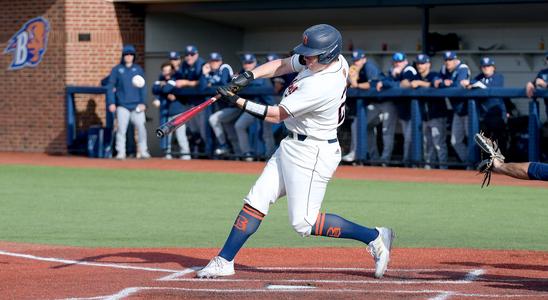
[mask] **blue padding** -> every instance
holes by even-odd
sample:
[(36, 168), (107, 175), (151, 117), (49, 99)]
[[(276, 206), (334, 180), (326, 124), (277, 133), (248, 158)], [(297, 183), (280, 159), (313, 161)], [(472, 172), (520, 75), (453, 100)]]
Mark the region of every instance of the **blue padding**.
[(356, 159), (359, 161), (364, 161), (367, 157), (368, 142), (367, 137), (367, 108), (366, 110), (367, 105), (362, 99), (358, 99), (356, 103), (357, 114), (356, 116), (357, 128), (357, 132)]
[(528, 151), (528, 160), (534, 162), (539, 161), (539, 132), (540, 128), (539, 111), (538, 102), (536, 99), (532, 99), (529, 104), (529, 108), (528, 131), (529, 136)]

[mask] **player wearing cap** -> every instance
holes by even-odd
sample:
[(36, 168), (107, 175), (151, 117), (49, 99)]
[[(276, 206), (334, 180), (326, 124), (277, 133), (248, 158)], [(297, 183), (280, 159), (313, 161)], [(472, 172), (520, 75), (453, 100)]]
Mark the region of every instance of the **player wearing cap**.
[[(388, 76), (385, 76), (382, 80), (377, 83), (377, 90), (386, 89), (397, 87), (401, 87), (405, 88), (410, 87), (410, 81), (417, 79), (417, 72), (414, 67), (409, 64), (406, 55), (400, 52), (395, 52), (392, 57), (392, 67), (388, 72)], [(397, 112), (397, 117), (400, 121), (404, 138), (403, 159), (404, 162), (408, 162), (411, 148), (411, 126), (410, 99), (406, 98), (395, 98), (397, 99), (387, 101), (394, 101)], [(386, 155), (383, 150), (383, 160), (390, 160), (392, 152), (394, 140), (395, 124), (391, 130), (391, 144), (389, 144)]]
[[(466, 98), (451, 97), (450, 100), (453, 111), (453, 118), (451, 128), (451, 145), (455, 150), (459, 159), (463, 162), (467, 162), (468, 157), (467, 148), (464, 141), (468, 133), (468, 120)], [(471, 75), (469, 67), (465, 64), (461, 62), (456, 53), (452, 51), (446, 51), (444, 54), (444, 64), (440, 72), (440, 79), (436, 80), (435, 85), (436, 88), (458, 87), (463, 88), (470, 78)]]
[[(160, 125), (166, 123), (169, 119), (169, 103), (177, 98), (172, 94), (168, 94), (164, 93), (164, 88), (168, 83), (168, 81), (173, 80), (175, 72), (174, 67), (170, 61), (162, 64), (161, 67), (161, 72), (159, 76), (157, 81), (155, 81), (152, 87), (152, 94), (156, 96), (156, 98), (153, 102), (154, 106), (159, 108)], [(163, 137), (160, 142), (160, 148), (164, 151), (165, 159), (172, 159), (171, 150), (171, 145), (167, 145), (170, 141), (170, 137)], [(168, 57), (171, 58), (171, 55)], [(187, 146), (188, 148), (188, 141)]]
[[(533, 95), (536, 89), (546, 89), (548, 86), (548, 68), (545, 68), (539, 72), (534, 80), (526, 84), (526, 92), (527, 96), (531, 98)], [(546, 113), (547, 119), (548, 117), (548, 98), (544, 98), (545, 107)], [(545, 54), (545, 64), (548, 64), (548, 51), (546, 51)]]
[[(214, 108), (215, 112), (209, 116), (209, 123), (214, 133), (218, 143), (218, 147), (214, 151), (214, 155), (225, 155), (230, 151), (230, 147), (227, 141), (227, 136), (232, 146), (232, 148), (237, 147), (237, 139), (233, 124), (242, 111), (234, 107), (232, 107), (221, 101), (215, 103)], [(203, 66), (201, 79), (200, 80), (200, 88), (223, 86), (229, 83), (233, 75), (233, 71), (230, 65), (223, 63), (222, 55), (216, 52), (210, 53), (208, 62)]]
[[(483, 98), (478, 100), (479, 111), (483, 126), (483, 131), (487, 136), (498, 137), (498, 144), (502, 151), (505, 151), (507, 144), (507, 135), (506, 131), (507, 115), (506, 107), (502, 98)], [(504, 77), (501, 73), (497, 72), (494, 59), (487, 57), (482, 57), (480, 63), (481, 69), (481, 73), (469, 81), (464, 80), (463, 84), (468, 88), (481, 88), (504, 87)]]
[[(238, 119), (235, 124), (235, 128), (238, 138), (239, 145), (242, 157), (246, 161), (254, 161), (256, 153), (250, 147), (248, 128), (257, 120), (250, 114), (244, 112)], [(265, 147), (264, 157), (269, 157), (273, 152), (275, 147), (275, 143), (272, 129), (273, 125), (269, 122), (262, 122), (262, 136)], [(242, 69), (241, 74), (247, 71), (250, 71), (257, 67), (257, 60), (255, 55), (250, 53), (246, 53), (241, 57), (242, 65)], [(270, 80), (266, 78), (260, 78), (250, 83), (250, 87), (261, 88), (273, 88)], [(260, 103), (270, 105), (274, 105), (276, 100), (271, 96), (262, 96), (254, 98)]]
[(173, 66), (176, 73), (180, 72), (180, 70), (182, 62), (180, 53), (176, 51), (170, 51), (168, 57), (168, 58), (170, 62)]
[[(205, 62), (199, 55), (198, 48), (193, 45), (186, 45), (184, 52), (184, 58), (176, 80), (176, 88), (198, 88), (200, 78), (202, 74), (202, 68)], [(208, 127), (206, 115), (205, 113), (201, 113), (187, 123), (192, 135), (192, 140), (195, 147), (195, 152), (206, 140)], [(203, 98), (200, 96), (193, 96), (189, 97), (178, 97), (185, 105), (185, 110), (189, 109), (203, 102)]]
[[(364, 51), (360, 49), (357, 49), (352, 52), (352, 64), (349, 68), (349, 75), (348, 80), (350, 88), (355, 88), (367, 90), (379, 80), (381, 73), (379, 69), (373, 62), (368, 60)], [(371, 159), (378, 159), (378, 154), (375, 130), (380, 121), (381, 110), (378, 101), (369, 101), (367, 107), (367, 121), (368, 143), (368, 151)], [(355, 116), (351, 126), (351, 140), (350, 151), (342, 157), (342, 160), (346, 162), (352, 162), (356, 159), (357, 136), (357, 119)], [(351, 101), (348, 105), (350, 112), (355, 112), (355, 102)]]
[[(260, 119), (275, 123), (284, 122), (290, 132), (267, 163), (261, 175), (244, 200), (244, 204), (220, 253), (211, 260), (206, 267), (196, 273), (197, 277), (206, 278), (234, 275), (234, 258), (249, 237), (255, 233), (264, 217), (268, 214), (270, 206), (283, 196), (287, 196), (288, 215), (291, 226), (299, 235), (306, 237), (310, 235), (352, 239), (368, 244), (375, 261), (375, 275), (378, 279), (383, 276), (387, 268), (394, 233), (388, 228), (368, 228), (349, 221), (337, 215), (320, 212), (326, 188), (341, 159), (340, 148), (337, 137), (337, 129), (344, 121), (344, 108), (349, 65), (341, 54), (342, 37), (338, 30), (326, 23), (309, 27), (303, 34), (303, 42), (294, 49), (296, 54), (289, 58), (274, 60), (237, 76), (229, 86), (216, 89), (222, 96), (222, 100), (230, 103)], [(275, 106), (266, 105), (242, 98), (231, 91), (237, 91), (253, 82), (257, 78), (269, 78), (298, 71), (297, 77), (284, 93), (281, 103)]]
[[(441, 97), (437, 98), (428, 97), (420, 100), (420, 106), (421, 114), (423, 118), (423, 128), (425, 156), (426, 168), (431, 168), (430, 163), (439, 163), (441, 169), (447, 169), (446, 165), (448, 156), (448, 152), (446, 140), (447, 134), (446, 130), (448, 111), (445, 99)], [(440, 77), (439, 73), (431, 71), (431, 60), (429, 56), (425, 54), (419, 54), (416, 58), (415, 63), (418, 74), (417, 78), (410, 82), (410, 87), (415, 89), (420, 88), (429, 88), (433, 87), (435, 81)]]

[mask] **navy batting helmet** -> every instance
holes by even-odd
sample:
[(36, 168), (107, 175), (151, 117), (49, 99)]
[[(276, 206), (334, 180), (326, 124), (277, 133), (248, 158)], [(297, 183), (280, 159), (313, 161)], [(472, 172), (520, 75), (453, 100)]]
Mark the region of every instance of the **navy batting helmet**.
[(303, 42), (293, 49), (295, 53), (306, 56), (319, 56), (318, 62), (321, 64), (328, 64), (338, 57), (342, 49), (342, 37), (339, 31), (331, 25), (323, 24), (318, 24), (306, 29), (303, 34)]

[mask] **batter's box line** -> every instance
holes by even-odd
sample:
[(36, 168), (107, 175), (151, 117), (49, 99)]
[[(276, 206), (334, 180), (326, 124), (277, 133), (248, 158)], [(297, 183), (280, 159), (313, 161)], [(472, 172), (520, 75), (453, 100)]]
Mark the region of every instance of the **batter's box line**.
[(272, 289), (263, 288), (261, 289), (238, 289), (200, 288), (157, 287), (129, 287), (111, 295), (75, 298), (65, 298), (61, 300), (93, 300), (97, 299), (108, 300), (120, 300), (144, 291), (163, 291), (189, 293), (189, 292), (216, 293), (230, 293), (234, 294), (241, 293), (304, 293), (326, 293), (330, 294), (337, 293), (381, 294), (427, 295), (434, 294), (474, 298), (510, 298), (543, 297), (548, 296), (548, 293), (536, 294), (491, 294), (469, 293), (456, 292), (443, 290), (381, 290), (359, 289)]
[[(372, 268), (357, 268), (335, 267), (245, 267), (243, 268), (238, 268), (237, 271), (251, 271), (255, 270), (266, 271), (340, 271), (349, 271), (372, 272), (376, 270)], [(468, 272), (468, 274), (475, 271), (474, 269), (447, 269), (449, 268), (441, 269), (430, 268), (412, 269), (395, 269), (389, 268), (388, 272), (398, 273), (413, 272)], [(157, 279), (157, 281), (189, 281), (192, 279), (186, 278), (180, 278), (200, 269), (204, 268), (195, 266)], [(433, 281), (425, 280), (424, 282), (411, 283), (411, 284), (430, 283)], [(438, 283), (446, 283), (453, 282), (455, 281), (441, 281)], [(235, 281), (245, 281), (243, 278)], [(461, 282), (465, 284), (469, 282)], [(361, 283), (368, 283), (366, 282), (360, 282)], [(460, 281), (466, 281), (466, 279)], [(321, 283), (321, 280), (317, 281)]]

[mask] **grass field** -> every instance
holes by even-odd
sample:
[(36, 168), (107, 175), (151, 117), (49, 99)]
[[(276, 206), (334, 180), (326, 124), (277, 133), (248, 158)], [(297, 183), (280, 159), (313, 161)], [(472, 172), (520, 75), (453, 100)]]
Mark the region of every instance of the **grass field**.
[[(96, 247), (221, 247), (234, 220), (242, 205), (242, 199), (258, 176), (147, 170), (78, 169), (73, 168), (0, 165), (0, 240), (10, 241)], [(548, 190), (540, 188), (494, 186), (480, 190), (479, 185), (460, 185), (367, 181), (336, 179), (329, 184), (322, 211), (336, 213), (366, 226), (385, 225), (393, 227), (397, 234), (396, 247), (435, 247), (548, 250)], [(271, 210), (258, 231), (246, 244), (250, 247), (306, 247), (329, 246), (360, 246), (357, 242), (314, 237), (304, 239), (295, 234), (288, 223), (285, 199), (281, 199)]]

